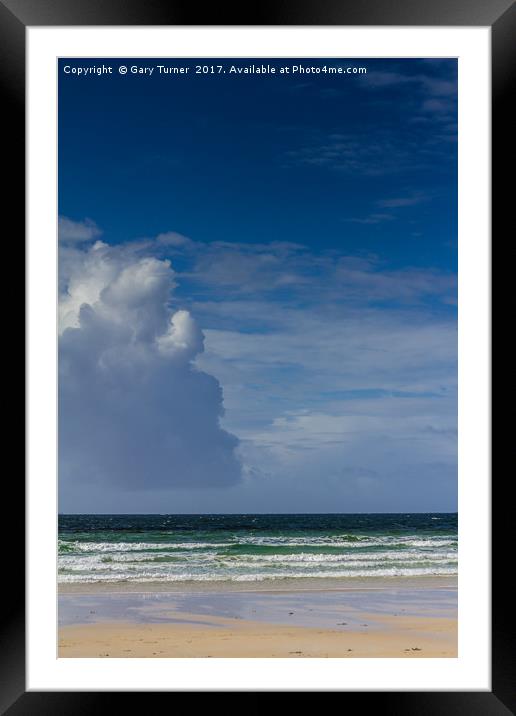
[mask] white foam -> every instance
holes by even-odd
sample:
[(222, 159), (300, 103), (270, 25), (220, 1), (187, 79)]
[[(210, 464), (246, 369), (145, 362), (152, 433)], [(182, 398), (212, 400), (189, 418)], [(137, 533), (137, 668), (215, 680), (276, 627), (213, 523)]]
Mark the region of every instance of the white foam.
[(59, 540), (59, 546), (70, 548), (78, 552), (136, 552), (144, 550), (158, 550), (169, 551), (173, 549), (184, 550), (215, 549), (240, 545), (296, 547), (316, 547), (321, 546), (351, 549), (362, 549), (367, 547), (386, 546), (426, 547), (431, 548), (457, 545), (457, 538), (453, 536), (428, 537), (406, 536), (366, 537), (359, 536), (352, 539), (339, 537), (308, 537), (304, 538), (276, 537), (235, 537), (232, 541), (212, 542), (103, 542), (91, 542)]
[[(349, 577), (443, 575), (457, 574), (457, 539), (453, 535), (425, 536), (418, 535), (390, 536), (361, 536), (355, 541), (348, 535), (294, 537), (290, 536), (245, 536), (235, 534), (227, 539), (216, 542), (199, 541), (179, 542), (92, 542), (60, 540), (60, 546), (69, 548), (59, 555), (59, 582), (98, 582), (129, 581), (133, 582), (240, 581), (261, 581), (266, 579), (309, 578), (338, 578)], [(262, 554), (251, 553), (255, 546), (271, 548)], [(275, 547), (283, 550), (293, 547), (295, 551), (283, 553), (274, 552)], [(329, 547), (334, 548), (329, 554), (316, 549)], [(242, 547), (239, 551), (232, 551), (230, 547)]]
[(135, 575), (131, 573), (122, 573), (118, 574), (104, 573), (84, 575), (60, 575), (60, 583), (67, 583), (124, 582), (128, 581), (140, 583), (151, 582), (205, 582), (246, 582), (289, 579), (333, 579), (359, 577), (407, 577), (430, 576), (452, 576), (457, 574), (456, 568), (452, 567), (447, 568), (443, 567), (438, 569), (431, 567), (427, 568), (394, 568), (373, 570), (306, 572), (291, 572), (236, 574), (231, 576), (220, 574), (198, 574), (190, 572), (179, 575), (166, 573), (144, 572)]
[(234, 543), (228, 542), (211, 543), (207, 542), (192, 542), (180, 543), (166, 542), (158, 543), (136, 542), (84, 542), (77, 540), (72, 542), (63, 540), (59, 540), (59, 546), (71, 548), (78, 552), (137, 552), (145, 550), (166, 550), (177, 549), (188, 550), (218, 548), (231, 546)]

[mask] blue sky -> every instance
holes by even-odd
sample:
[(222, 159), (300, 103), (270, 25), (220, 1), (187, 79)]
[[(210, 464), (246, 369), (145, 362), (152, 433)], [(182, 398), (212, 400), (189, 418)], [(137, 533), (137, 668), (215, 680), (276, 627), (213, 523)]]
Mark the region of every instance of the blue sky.
[[(61, 335), (60, 509), (75, 512), (431, 511), (456, 509), (456, 60), (266, 60), (268, 65), (363, 66), (367, 74), (245, 75), (119, 75), (118, 65), (197, 65), (195, 60), (115, 60), (60, 60), (59, 83), (59, 172)], [(87, 66), (112, 65), (114, 74), (83, 76), (63, 73), (64, 66)], [(214, 60), (213, 65), (262, 65), (262, 60)]]

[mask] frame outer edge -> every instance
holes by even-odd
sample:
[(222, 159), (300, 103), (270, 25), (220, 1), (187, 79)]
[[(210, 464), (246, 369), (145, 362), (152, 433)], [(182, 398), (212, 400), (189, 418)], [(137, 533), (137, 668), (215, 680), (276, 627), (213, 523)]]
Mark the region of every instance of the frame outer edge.
[[(95, 0), (89, 4), (89, 19), (83, 15), (86, 3), (68, 1), (69, 12), (64, 12), (65, 4), (56, 0), (52, 5), (43, 1), (39, 5), (31, 0), (0, 1), (0, 88), (13, 110), (4, 114), (7, 136), (14, 140), (9, 145), (24, 144), (24, 115), (23, 110), (25, 75), (25, 24), (73, 24), (71, 14), (77, 24), (116, 24), (124, 16), (117, 1), (112, 2), (111, 13), (104, 3), (102, 10)], [(92, 703), (93, 693), (84, 694), (83, 708), (78, 707), (77, 694), (24, 693), (24, 617), (21, 601), (14, 600), (5, 612), (4, 625), (0, 637), (0, 653), (9, 655), (8, 668), (4, 662), (0, 677), (0, 714), (8, 708), (9, 714), (35, 713), (36, 699), (41, 707), (36, 710), (40, 713), (60, 713), (60, 707), (74, 705), (73, 713), (90, 713), (88, 705), (97, 710), (100, 703)], [(516, 5), (505, 2), (490, 3), (491, 23), (485, 23), (485, 11), (480, 22), (474, 20), (478, 15), (478, 3), (470, 3), (467, 25), (492, 24), (493, 120), (493, 161), (500, 170), (505, 159), (505, 167), (509, 168), (508, 142), (513, 140), (512, 114), (508, 112), (509, 84), (514, 72), (516, 25)], [(493, 694), (448, 694), (458, 708), (450, 710), (439, 704), (441, 714), (463, 712), (457, 701), (459, 696), (468, 701), (469, 714), (508, 714), (514, 706), (514, 677), (516, 665), (509, 623), (502, 623), (501, 610), (507, 615), (508, 599), (502, 604), (502, 585), (498, 585), (495, 592), (493, 615)], [(493, 178), (493, 227), (502, 226), (502, 212), (504, 208), (507, 216), (510, 185), (502, 182), (500, 171)], [(25, 190), (21, 188), (25, 174), (22, 168), (16, 172), (9, 184), (7, 206), (18, 207)], [(493, 527), (494, 544), (503, 545), (510, 529), (498, 520)], [(504, 496), (498, 484), (493, 495), (501, 517)], [(436, 14), (445, 15), (451, 10), (452, 18), (441, 18), (452, 25), (456, 14), (448, 3), (447, 8), (436, 8)], [(125, 24), (138, 24), (141, 13), (127, 12)], [(493, 549), (493, 570), (500, 574), (501, 558)], [(24, 582), (20, 569), (12, 560), (12, 574)], [(435, 695), (427, 694), (429, 707), (436, 708)], [(19, 153), (11, 168), (22, 166)], [(388, 698), (384, 702), (384, 714), (390, 713)], [(421, 715), (431, 712), (424, 707), (418, 711)], [(396, 713), (415, 713), (401, 708)], [(503, 3), (506, 7), (500, 16), (499, 9)], [(104, 694), (107, 702), (111, 700), (109, 692)], [(412, 695), (404, 694), (413, 705)], [(97, 22), (103, 15), (108, 17), (103, 22)], [(150, 1), (155, 10), (159, 3)], [(479, 709), (473, 707), (472, 696)], [(341, 15), (335, 7), (335, 15)]]
[[(25, 84), (25, 28), (18, 18), (0, 2), (0, 93), (2, 97), (3, 145), (5, 174), (7, 178), (2, 194), (5, 210), (5, 218), (12, 217), (15, 229), (6, 246), (9, 262), (14, 266), (25, 265), (24, 247), (25, 141), (24, 92)], [(6, 598), (0, 617), (0, 714), (25, 691), (25, 576), (22, 556), (25, 549), (21, 519), (25, 495), (24, 477), (17, 465), (8, 490), (8, 499), (19, 506), (20, 512), (13, 513), (13, 522), (22, 534), (16, 538), (15, 548), (6, 550), (3, 555), (7, 580), (4, 594)], [(9, 316), (10, 324), (5, 331), (21, 338), (20, 345), (24, 343), (22, 323)], [(24, 404), (24, 377), (20, 376), (19, 390), (23, 394), (16, 400)], [(15, 465), (24, 453), (14, 450), (10, 453), (16, 460)], [(24, 295), (20, 292), (18, 283), (17, 300), (24, 306)], [(17, 364), (23, 372), (23, 359)], [(13, 369), (14, 357), (9, 362)]]
[(246, 6), (214, 4), (202, 8), (203, 23), (199, 23), (200, 12), (197, 6), (174, 0), (0, 0), (25, 25), (43, 26), (84, 25), (295, 25), (415, 25), (491, 26), (510, 6), (513, 0), (434, 0), (430, 2), (419, 0), (346, 0), (266, 0)]
[[(508, 247), (512, 245), (511, 229), (514, 225), (514, 181), (515, 131), (514, 110), (511, 105), (514, 95), (516, 68), (516, 4), (514, 4), (492, 25), (492, 260), (495, 254), (495, 246), (504, 261)], [(507, 475), (500, 471), (497, 478), (492, 480), (492, 500), (493, 508), (492, 531), (492, 563), (493, 585), (492, 610), (492, 692), (516, 714), (516, 634), (513, 597), (507, 578), (507, 559), (511, 557), (509, 550), (514, 541), (512, 510), (509, 490), (513, 481)], [(496, 283), (499, 288), (498, 306), (502, 308), (514, 300), (512, 277), (508, 274)], [(497, 445), (513, 446), (513, 436), (509, 434), (510, 426), (505, 426), (505, 436), (501, 429), (502, 423), (500, 419)], [(503, 366), (498, 358), (498, 375), (504, 375), (510, 368), (509, 364)], [(495, 324), (495, 317), (499, 315), (499, 311), (492, 311), (492, 329)]]

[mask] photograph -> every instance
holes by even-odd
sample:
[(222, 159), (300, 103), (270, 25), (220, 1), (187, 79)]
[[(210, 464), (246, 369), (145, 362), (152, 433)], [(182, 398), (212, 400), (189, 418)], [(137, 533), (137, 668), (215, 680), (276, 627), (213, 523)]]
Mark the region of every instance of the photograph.
[(61, 57), (57, 60), (58, 386), (58, 597), (58, 658), (347, 658), (458, 659), (458, 283), (458, 61), (456, 57)]

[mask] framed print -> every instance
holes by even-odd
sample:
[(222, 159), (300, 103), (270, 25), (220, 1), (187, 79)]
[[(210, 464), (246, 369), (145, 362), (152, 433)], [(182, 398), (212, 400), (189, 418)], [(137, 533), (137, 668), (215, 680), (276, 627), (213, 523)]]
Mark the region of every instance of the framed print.
[[(495, 181), (512, 137), (505, 108), (513, 60), (514, 6), (505, 1), (474, 9), (458, 1), (446, 5), (367, 3), (357, 7), (265, 8), (263, 13), (195, 17), (178, 5), (109, 2), (103, 9), (79, 2), (42, 4), (1, 0), (2, 76), (12, 146), (27, 147), (26, 174), (16, 154), (9, 206), (26, 202), (28, 383), (25, 582), (20, 549), (8, 553), (12, 609), (5, 612), (2, 708), (11, 713), (101, 709), (106, 692), (340, 691), (400, 713), (509, 713), (514, 709), (513, 650), (506, 625), (510, 595), (491, 581), (503, 579), (508, 527), (504, 482), (490, 486), (490, 227), (492, 185), (494, 217), (509, 205), (507, 185)], [(21, 527), (15, 527), (8, 544), (22, 544)]]

